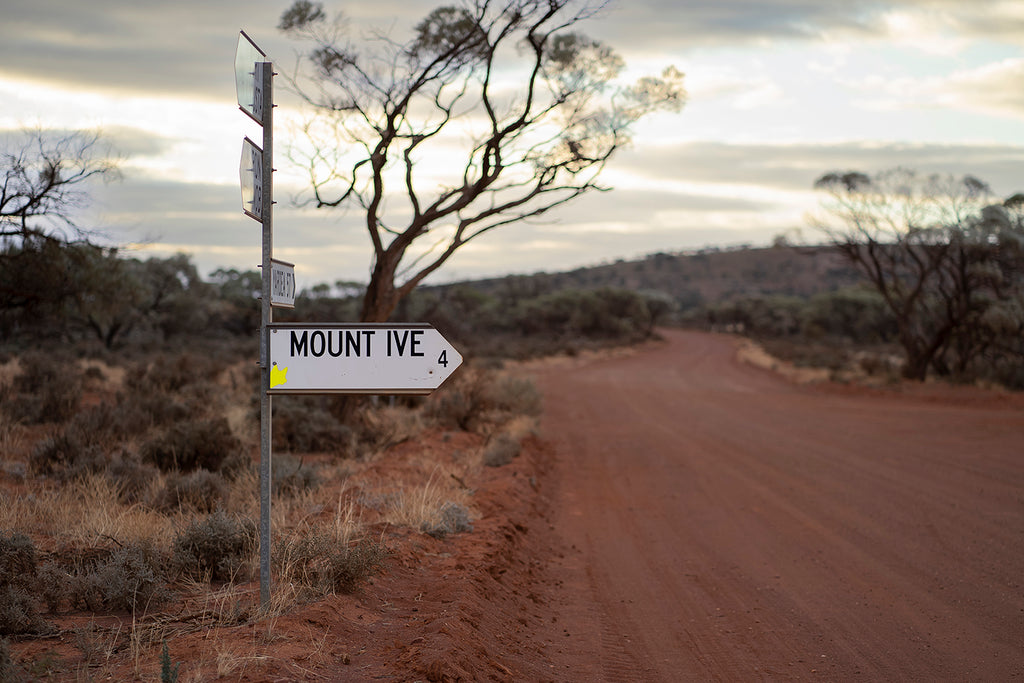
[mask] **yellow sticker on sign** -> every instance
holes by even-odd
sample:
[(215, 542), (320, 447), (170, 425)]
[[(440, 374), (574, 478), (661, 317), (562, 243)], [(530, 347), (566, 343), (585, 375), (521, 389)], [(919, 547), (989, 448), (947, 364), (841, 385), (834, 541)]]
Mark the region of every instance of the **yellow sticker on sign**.
[(287, 367), (283, 368), (279, 368), (275, 362), (272, 366), (270, 376), (270, 389), (280, 385), (285, 384), (287, 380), (286, 376), (288, 369)]

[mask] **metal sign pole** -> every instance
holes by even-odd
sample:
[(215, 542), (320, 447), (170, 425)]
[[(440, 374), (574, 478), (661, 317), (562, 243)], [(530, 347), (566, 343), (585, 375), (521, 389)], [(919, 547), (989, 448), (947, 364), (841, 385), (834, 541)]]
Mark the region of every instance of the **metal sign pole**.
[(272, 227), (273, 201), (273, 108), (272, 85), (273, 70), (271, 61), (256, 63), (256, 78), (261, 87), (257, 89), (262, 95), (262, 118), (263, 140), (262, 166), (262, 265), (260, 353), (261, 452), (259, 476), (260, 488), (260, 595), (261, 604), (264, 609), (270, 607), (271, 589), (271, 522), (272, 462), (272, 398), (269, 393), (270, 387), (269, 332), (273, 320), (272, 297), (272, 262), (273, 250)]

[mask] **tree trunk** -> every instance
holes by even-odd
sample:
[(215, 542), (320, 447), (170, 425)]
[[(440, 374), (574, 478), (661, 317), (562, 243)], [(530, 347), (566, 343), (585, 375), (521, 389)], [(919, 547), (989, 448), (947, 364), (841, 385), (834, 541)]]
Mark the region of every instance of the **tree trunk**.
[(379, 258), (374, 267), (372, 275), (364, 296), (360, 317), (360, 322), (375, 323), (386, 322), (397, 304), (394, 282), (394, 276), (397, 263), (391, 264), (386, 254), (383, 258)]

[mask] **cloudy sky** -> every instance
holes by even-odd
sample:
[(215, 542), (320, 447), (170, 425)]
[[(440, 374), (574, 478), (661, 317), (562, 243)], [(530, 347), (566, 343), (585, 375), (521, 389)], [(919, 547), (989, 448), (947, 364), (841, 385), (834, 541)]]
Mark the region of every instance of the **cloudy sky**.
[[(457, 255), (434, 281), (565, 269), (656, 252), (769, 242), (777, 235), (807, 227), (805, 216), (818, 204), (810, 185), (831, 170), (876, 171), (896, 166), (977, 176), (1003, 196), (1024, 190), (1024, 0), (620, 0), (581, 28), (616, 47), (631, 68), (652, 73), (672, 63), (686, 74), (688, 101), (681, 114), (662, 115), (637, 127), (633, 147), (615, 158), (603, 179), (616, 190), (580, 200), (548, 221), (496, 231)], [(217, 267), (254, 268), (260, 259), (259, 224), (242, 214), (238, 170), (243, 136), (259, 140), (259, 129), (236, 108), (233, 67), (238, 31), (243, 28), (282, 69), (294, 64), (295, 47), (274, 29), (289, 0), (156, 1), (152, 0), (4, 0), (0, 36), (0, 130), (32, 127), (62, 130), (99, 127), (123, 158), (124, 181), (96, 188), (87, 221), (140, 256), (189, 252), (204, 275)], [(355, 214), (296, 209), (289, 200), (301, 187), (301, 175), (278, 155), (275, 193), (275, 257), (294, 262), (300, 285), (366, 278), (371, 248)], [(329, 10), (342, 10), (358, 27), (384, 27), (399, 39), (436, 4), (419, 0), (376, 0), (371, 3), (325, 3)], [(274, 149), (288, 143), (288, 125), (304, 116), (298, 105), (279, 99)]]

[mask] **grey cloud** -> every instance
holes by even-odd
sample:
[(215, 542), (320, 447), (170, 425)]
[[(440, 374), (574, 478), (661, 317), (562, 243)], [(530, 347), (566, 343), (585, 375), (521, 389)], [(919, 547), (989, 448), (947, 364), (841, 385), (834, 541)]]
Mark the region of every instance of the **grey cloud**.
[[(295, 47), (275, 27), (289, 0), (227, 0), (215, 2), (188, 0), (160, 3), (119, 0), (33, 0), (6, 5), (0, 25), (0, 74), (59, 82), (97, 90), (130, 90), (179, 95), (190, 94), (221, 99), (230, 97), (233, 92), (232, 64), (238, 28), (243, 28), (264, 48), (275, 62), (286, 67), (293, 63)], [(772, 39), (812, 40), (834, 31), (878, 35), (885, 31), (879, 20), (885, 10), (895, 8), (938, 8), (953, 17), (962, 30), (986, 36), (989, 31), (1019, 39), (1024, 32), (1020, 19), (997, 14), (998, 3), (943, 0), (852, 0), (842, 3), (817, 0), (648, 0), (644, 2), (619, 0), (583, 29), (607, 40), (624, 52), (665, 51), (679, 52), (703, 46), (747, 44)], [(439, 3), (422, 0), (385, 0), (353, 6), (326, 1), (328, 9), (341, 9), (358, 21), (400, 32)]]
[(870, 173), (902, 165), (919, 171), (974, 175), (991, 183), (998, 192), (1007, 194), (1024, 188), (1024, 147), (997, 145), (961, 145), (882, 143), (800, 144), (732, 144), (713, 142), (694, 142), (648, 150), (631, 150), (615, 161), (618, 167), (653, 178), (670, 177), (691, 182), (744, 184), (793, 191), (808, 191), (817, 178), (830, 171), (856, 169)]

